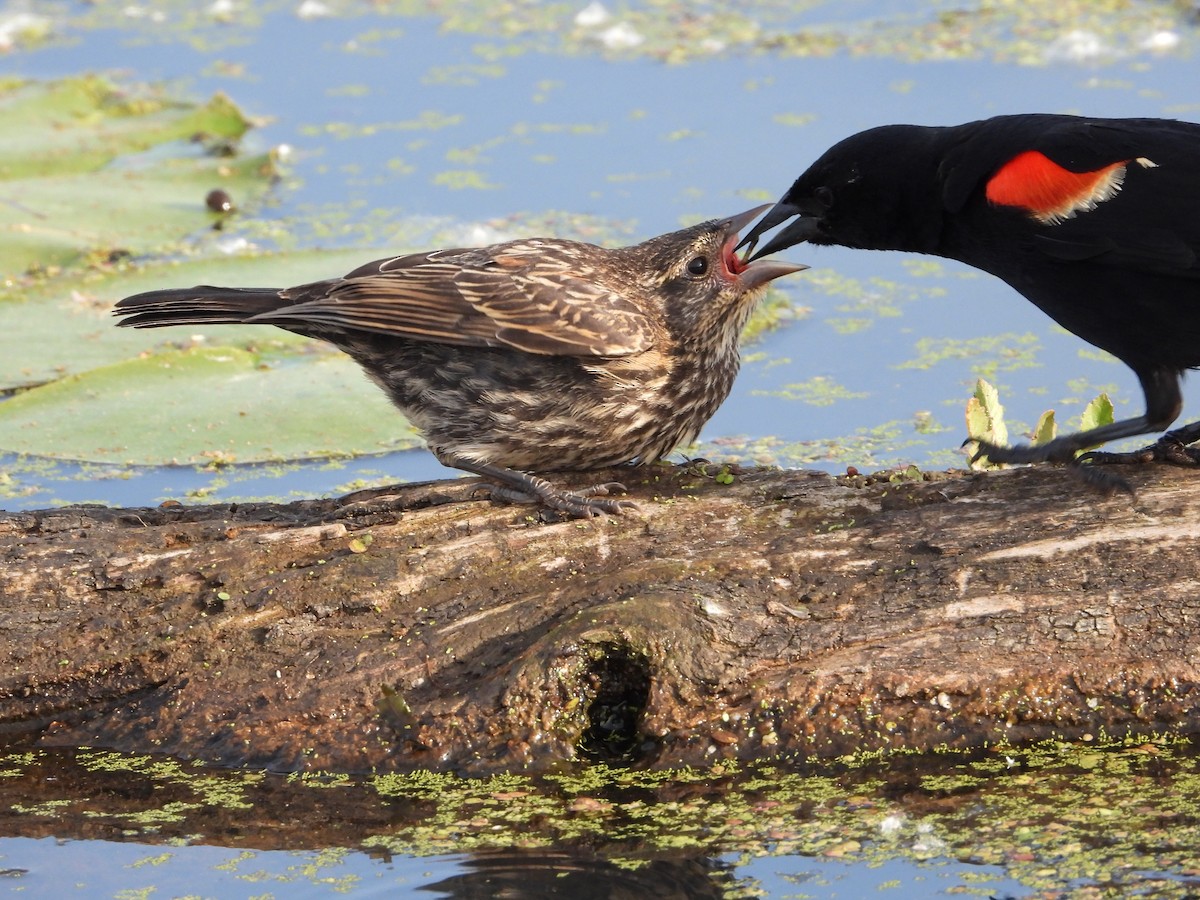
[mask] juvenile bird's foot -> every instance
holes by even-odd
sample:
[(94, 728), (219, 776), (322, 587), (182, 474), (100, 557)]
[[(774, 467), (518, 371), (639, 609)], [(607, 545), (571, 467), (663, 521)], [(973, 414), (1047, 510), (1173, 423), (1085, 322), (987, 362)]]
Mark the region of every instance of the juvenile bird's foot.
[(626, 493), (625, 485), (614, 482), (596, 484), (573, 491), (566, 491), (555, 487), (545, 480), (529, 476), (531, 484), (527, 487), (518, 488), (506, 484), (484, 485), (481, 490), (487, 491), (491, 499), (524, 504), (538, 504), (576, 518), (587, 518), (602, 514), (621, 514), (626, 510), (639, 510), (638, 505), (634, 501), (611, 498), (610, 494), (616, 492)]
[(454, 455), (435, 451), (443, 464), (479, 475), (492, 483), (479, 486), (493, 499), (516, 503), (537, 504), (575, 518), (588, 518), (603, 514), (620, 514), (627, 510), (639, 508), (635, 502), (609, 497), (614, 492), (626, 492), (625, 486), (615, 482), (596, 484), (573, 491), (561, 490), (545, 479), (528, 473), (498, 465), (468, 461)]

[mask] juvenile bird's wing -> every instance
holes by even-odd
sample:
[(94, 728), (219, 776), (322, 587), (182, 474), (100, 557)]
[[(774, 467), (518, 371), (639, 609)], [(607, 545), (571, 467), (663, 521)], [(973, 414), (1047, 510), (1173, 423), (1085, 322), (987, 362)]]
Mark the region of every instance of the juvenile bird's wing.
[(341, 279), (300, 286), (282, 293), (292, 303), (256, 317), (253, 321), (273, 324), (304, 323), (466, 346), (505, 346), (539, 354), (613, 357), (633, 354), (651, 346), (655, 329), (649, 317), (627, 297), (588, 278), (590, 270), (560, 242), (521, 241), (475, 250), (445, 250), (380, 260), (362, 266)]

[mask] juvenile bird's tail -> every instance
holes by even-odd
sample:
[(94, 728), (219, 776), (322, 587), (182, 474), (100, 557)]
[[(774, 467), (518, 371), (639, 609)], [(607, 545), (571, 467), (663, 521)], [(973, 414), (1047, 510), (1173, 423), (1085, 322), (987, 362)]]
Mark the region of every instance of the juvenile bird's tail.
[(197, 286), (192, 288), (168, 289), (146, 292), (125, 298), (114, 306), (114, 315), (125, 317), (118, 325), (141, 328), (193, 324), (238, 324), (281, 307), (290, 305), (295, 301), (282, 296), (283, 292), (274, 289), (252, 288), (229, 288), (210, 286)]

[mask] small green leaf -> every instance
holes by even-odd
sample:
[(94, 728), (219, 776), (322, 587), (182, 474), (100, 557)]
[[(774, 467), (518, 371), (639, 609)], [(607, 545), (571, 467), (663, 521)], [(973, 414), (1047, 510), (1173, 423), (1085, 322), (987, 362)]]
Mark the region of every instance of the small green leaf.
[(1033, 432), (1032, 441), (1033, 445), (1039, 445), (1048, 443), (1054, 439), (1056, 435), (1056, 427), (1055, 414), (1053, 410), (1048, 410), (1041, 415)]
[(1114, 406), (1106, 393), (1102, 393), (1091, 401), (1084, 409), (1080, 429), (1085, 431), (1114, 423)]
[[(966, 421), (969, 440), (978, 441), (982, 440), (997, 445), (1006, 445), (1008, 441), (1007, 427), (1004, 421), (1004, 410), (999, 400), (996, 388), (984, 379), (978, 379), (974, 394), (968, 401), (966, 411)], [(983, 457), (972, 462), (971, 467), (975, 469), (991, 468), (995, 465)]]
[(989, 424), (989, 432), (987, 436), (994, 444), (1003, 445), (1008, 443), (1008, 435), (1007, 428), (1004, 418), (1004, 408), (999, 400), (998, 392), (994, 386), (984, 379), (978, 379), (975, 395), (984, 408)]
[(968, 436), (972, 441), (986, 438), (990, 430), (990, 423), (985, 409), (977, 397), (973, 396), (967, 400), (966, 411), (966, 421)]

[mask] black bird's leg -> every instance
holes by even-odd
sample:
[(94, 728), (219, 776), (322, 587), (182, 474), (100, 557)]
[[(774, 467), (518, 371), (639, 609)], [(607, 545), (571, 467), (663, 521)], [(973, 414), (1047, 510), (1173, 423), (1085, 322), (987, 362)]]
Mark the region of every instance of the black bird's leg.
[(437, 458), (444, 465), (481, 476), (496, 483), (488, 486), (492, 498), (511, 502), (540, 504), (576, 518), (588, 518), (604, 513), (619, 514), (626, 509), (638, 509), (636, 502), (607, 497), (614, 492), (625, 492), (626, 488), (619, 483), (612, 482), (592, 485), (573, 492), (561, 490), (542, 478), (502, 466), (470, 461), (438, 449), (433, 449)]
[[(1089, 430), (1063, 436), (1046, 443), (1037, 445), (1020, 444), (1007, 447), (1002, 447), (980, 440), (972, 461), (985, 456), (994, 463), (1029, 463), (1044, 462), (1077, 463), (1076, 453), (1116, 440), (1166, 429), (1178, 416), (1182, 408), (1179, 370), (1156, 368), (1136, 371), (1146, 399), (1146, 412), (1140, 416), (1115, 422)], [(1178, 430), (1186, 435), (1193, 426)], [(1137, 458), (1126, 461), (1143, 461)]]

